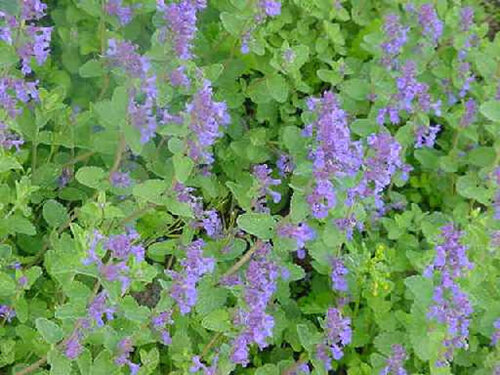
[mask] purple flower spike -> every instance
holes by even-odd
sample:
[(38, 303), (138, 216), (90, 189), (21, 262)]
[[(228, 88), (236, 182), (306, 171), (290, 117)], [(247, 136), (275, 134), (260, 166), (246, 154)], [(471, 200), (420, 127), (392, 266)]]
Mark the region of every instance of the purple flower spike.
[(331, 262), (332, 268), (331, 277), (332, 285), (332, 289), (336, 291), (343, 292), (347, 292), (348, 288), (347, 283), (345, 277), (348, 273), (348, 269), (345, 266), (343, 262), (340, 258), (333, 258)]
[(496, 319), (493, 325), (495, 329), (495, 330), (491, 338), (491, 343), (494, 347), (495, 346), (500, 342), (500, 318), (498, 319)]
[(203, 87), (193, 97), (192, 101), (186, 105), (186, 112), (189, 117), (190, 121), (189, 127), (193, 134), (193, 138), (188, 141), (189, 155), (196, 163), (211, 165), (214, 160), (210, 148), (218, 138), (222, 137), (221, 126), (225, 126), (229, 124), (230, 118), (227, 112), (227, 105), (223, 102), (215, 102), (213, 99), (213, 93), (211, 85), (209, 81), (205, 81)]
[(433, 264), (426, 269), (424, 275), (429, 277), (436, 273), (439, 277), (438, 286), (434, 287), (433, 302), (429, 308), (428, 319), (434, 319), (447, 327), (447, 335), (443, 342), (445, 350), (443, 358), (438, 361), (443, 365), (447, 362), (452, 362), (455, 349), (468, 348), (468, 341), (470, 318), (473, 310), (467, 296), (461, 289), (457, 282), (459, 278), (464, 277), (467, 271), (473, 268), (473, 264), (468, 259), (466, 254), (467, 246), (461, 244), (462, 232), (456, 230), (452, 224), (441, 227), (441, 233), (442, 243), (436, 246), (436, 256)]
[[(277, 234), (282, 237), (290, 238), (296, 241), (297, 251), (303, 250), (307, 241), (310, 241), (314, 239), (316, 235), (314, 230), (307, 225), (308, 224), (303, 222), (296, 225), (290, 224), (290, 223), (280, 226), (277, 231)], [(299, 254), (299, 258), (303, 259), (303, 257), (301, 258)]]
[(441, 125), (436, 125), (434, 126), (426, 127), (422, 126), (418, 127), (416, 134), (416, 139), (415, 148), (423, 148), (421, 147), (433, 148), (437, 135), (441, 129)]
[(406, 375), (407, 373), (404, 367), (404, 363), (408, 358), (404, 347), (398, 344), (394, 344), (392, 347), (392, 356), (386, 360), (386, 365), (379, 374), (382, 375)]
[(88, 313), (90, 318), (95, 322), (98, 327), (102, 327), (104, 325), (103, 316), (105, 316), (108, 321), (114, 318), (115, 309), (109, 305), (108, 299), (108, 295), (106, 291), (102, 291), (96, 296), (88, 308)]
[(198, 282), (203, 275), (214, 272), (215, 265), (215, 260), (212, 258), (203, 257), (203, 248), (206, 243), (200, 239), (191, 243), (186, 250), (186, 258), (181, 261), (182, 272), (178, 272), (170, 270), (165, 272), (173, 278), (173, 284), (171, 290), (171, 296), (177, 303), (182, 315), (188, 314), (196, 303), (197, 299), (197, 292), (196, 287)]
[(328, 308), (325, 324), (325, 330), (326, 336), (323, 343), (318, 346), (317, 351), (318, 359), (323, 362), (327, 371), (331, 369), (331, 359), (336, 360), (340, 360), (344, 354), (342, 349), (351, 342), (352, 336), (352, 331), (350, 326), (351, 322), (349, 317), (344, 318), (339, 310), (335, 308)]
[(12, 307), (5, 305), (0, 305), (0, 317), (10, 323), (15, 316), (16, 316), (16, 312), (15, 311)]
[(105, 6), (105, 11), (110, 15), (118, 17), (119, 21), (122, 26), (126, 25), (132, 20), (133, 14), (132, 8), (127, 6), (123, 6), (122, 0), (108, 0)]
[(120, 188), (126, 188), (130, 186), (131, 182), (131, 180), (128, 172), (121, 172), (117, 171), (112, 173), (111, 178), (111, 182), (113, 186)]
[(421, 6), (419, 11), (418, 18), (420, 24), (423, 30), (423, 34), (429, 38), (433, 40), (434, 44), (438, 42), (443, 32), (444, 25), (442, 21), (438, 17), (433, 5), (428, 3)]
[(270, 244), (261, 244), (259, 249), (254, 255), (254, 259), (251, 260), (246, 271), (246, 279), (244, 297), (247, 307), (247, 309), (240, 308), (235, 319), (235, 323), (239, 326), (243, 327), (243, 331), (232, 341), (232, 347), (231, 360), (236, 363), (244, 366), (248, 365), (249, 346), (254, 343), (262, 349), (268, 346), (266, 339), (272, 336), (272, 332), (274, 327), (274, 317), (266, 312), (267, 306), (277, 288), (277, 279), (280, 275), (280, 269), (275, 263), (267, 259), (271, 248)]
[(205, 8), (207, 3), (203, 1), (182, 0), (178, 3), (165, 4), (164, 0), (157, 0), (157, 9), (163, 16), (167, 23), (168, 37), (172, 42), (174, 50), (178, 58), (186, 60), (191, 58), (192, 41), (196, 35), (197, 29), (196, 25), (197, 21), (197, 12)]
[(397, 67), (397, 56), (401, 53), (403, 48), (407, 41), (407, 35), (410, 28), (401, 25), (399, 16), (393, 13), (386, 15), (383, 29), (386, 40), (381, 45), (384, 55), (382, 61), (385, 66), (391, 69)]
[(257, 180), (259, 187), (259, 196), (255, 205), (257, 210), (257, 211), (264, 212), (269, 210), (265, 206), (266, 195), (270, 195), (274, 203), (279, 203), (281, 200), (281, 194), (271, 189), (272, 186), (277, 186), (281, 184), (281, 179), (275, 179), (271, 177), (272, 170), (265, 164), (261, 164), (253, 167), (253, 175)]

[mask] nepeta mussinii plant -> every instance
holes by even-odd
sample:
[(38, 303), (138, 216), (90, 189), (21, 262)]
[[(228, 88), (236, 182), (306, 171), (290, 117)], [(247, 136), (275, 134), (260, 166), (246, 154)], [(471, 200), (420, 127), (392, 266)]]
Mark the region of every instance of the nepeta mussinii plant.
[(488, 1), (454, 1), (172, 0), (0, 0), (0, 372), (8, 374), (206, 374), (491, 374), (500, 372), (500, 292), (498, 287), (500, 232), (500, 44), (495, 22), (500, 14)]

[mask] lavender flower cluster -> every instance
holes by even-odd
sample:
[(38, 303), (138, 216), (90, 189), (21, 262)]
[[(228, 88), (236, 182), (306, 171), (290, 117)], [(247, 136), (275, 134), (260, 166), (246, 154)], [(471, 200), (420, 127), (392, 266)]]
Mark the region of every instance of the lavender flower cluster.
[(352, 338), (351, 321), (349, 317), (344, 317), (338, 308), (328, 308), (325, 324), (326, 336), (323, 343), (318, 346), (317, 351), (317, 355), (324, 365), (326, 370), (329, 371), (332, 369), (331, 361), (340, 359), (344, 356), (343, 348), (351, 342)]
[(332, 92), (326, 91), (321, 99), (308, 99), (308, 109), (317, 113), (317, 119), (304, 129), (304, 135), (310, 137), (314, 136), (314, 146), (310, 152), (310, 156), (313, 161), (313, 171), (315, 179), (315, 186), (312, 192), (307, 198), (314, 217), (320, 219), (326, 217), (330, 208), (334, 207), (336, 200), (336, 192), (330, 179), (356, 176), (362, 164), (363, 156), (362, 144), (358, 141), (352, 141), (350, 130), (347, 123), (347, 113), (339, 107), (338, 100)]
[(295, 225), (288, 223), (284, 224), (277, 229), (277, 234), (281, 237), (290, 238), (296, 241), (297, 249), (297, 255), (299, 259), (304, 259), (306, 255), (305, 250), (305, 246), (306, 242), (313, 240), (316, 236), (315, 230), (311, 229), (306, 222), (302, 222)]
[(229, 124), (230, 118), (227, 112), (227, 105), (223, 102), (217, 102), (213, 100), (213, 92), (210, 81), (205, 80), (201, 89), (197, 91), (190, 102), (186, 104), (186, 115), (189, 119), (189, 127), (195, 137), (188, 140), (188, 153), (192, 160), (199, 164), (211, 165), (214, 160), (213, 156), (210, 151), (210, 148), (218, 138), (222, 137), (221, 127)]
[(186, 247), (186, 258), (180, 262), (182, 268), (181, 272), (170, 270), (164, 272), (173, 279), (173, 283), (170, 292), (171, 297), (177, 302), (182, 315), (189, 313), (197, 300), (197, 284), (203, 275), (208, 274), (213, 272), (215, 267), (215, 261), (213, 258), (203, 257), (203, 248), (206, 244), (202, 239), (198, 239)]
[(186, 186), (180, 183), (176, 183), (173, 189), (179, 202), (186, 203), (189, 205), (193, 212), (195, 219), (192, 225), (195, 228), (203, 228), (209, 237), (216, 239), (221, 236), (223, 231), (221, 219), (217, 211), (213, 209), (205, 210), (203, 207), (202, 199), (193, 195), (194, 189)]
[(166, 30), (164, 32), (173, 45), (173, 49), (179, 59), (189, 60), (192, 56), (191, 50), (192, 48), (192, 42), (196, 34), (197, 29), (196, 25), (197, 19), (197, 12), (206, 8), (206, 0), (182, 0), (178, 3), (165, 4), (164, 0), (157, 0), (157, 10), (160, 12), (167, 23)]
[(461, 244), (463, 233), (457, 230), (452, 223), (441, 227), (442, 243), (436, 246), (436, 256), (433, 263), (427, 267), (424, 274), (427, 278), (437, 273), (439, 285), (434, 288), (433, 301), (429, 309), (428, 318), (434, 319), (447, 327), (447, 336), (443, 342), (445, 350), (443, 360), (439, 360), (438, 365), (443, 366), (452, 360), (455, 349), (467, 348), (469, 331), (470, 317), (473, 311), (467, 296), (458, 283), (459, 279), (465, 276), (467, 271), (472, 269), (473, 265), (467, 258), (467, 246)]
[(277, 280), (280, 274), (278, 266), (268, 258), (272, 249), (270, 243), (262, 243), (253, 246), (259, 246), (258, 250), (254, 253), (254, 257), (250, 262), (246, 271), (246, 277), (244, 297), (247, 307), (246, 309), (240, 308), (237, 313), (235, 320), (236, 325), (243, 329), (241, 333), (232, 341), (232, 349), (231, 360), (235, 363), (245, 366), (248, 364), (249, 346), (255, 342), (261, 350), (269, 345), (266, 339), (272, 336), (272, 332), (274, 325), (274, 317), (266, 312), (268, 306), (277, 287)]
[(406, 375), (407, 373), (404, 367), (404, 363), (408, 357), (405, 350), (403, 346), (395, 343), (392, 347), (392, 355), (388, 358), (386, 362), (386, 366), (384, 367), (380, 373), (380, 375)]
[(275, 17), (281, 15), (281, 2), (274, 0), (259, 0), (256, 13), (251, 27), (244, 32), (241, 43), (241, 51), (243, 54), (247, 54), (250, 52), (250, 48), (249, 44), (253, 38), (253, 34), (256, 29), (260, 25), (265, 21), (267, 17)]
[[(139, 237), (135, 230), (129, 230), (128, 233), (110, 236), (107, 240), (98, 232), (94, 232), (94, 237), (88, 251), (88, 256), (84, 261), (85, 265), (97, 264), (98, 271), (103, 279), (110, 282), (116, 281), (120, 281), (121, 285), (121, 290), (123, 294), (127, 291), (131, 281), (130, 275), (131, 275), (130, 261), (134, 258), (136, 263), (144, 262), (145, 251), (144, 246), (133, 244)], [(110, 252), (110, 259), (104, 264), (102, 257), (98, 253), (99, 242), (103, 242), (102, 249)]]
[(269, 210), (266, 206), (266, 198), (268, 194), (274, 203), (279, 203), (281, 200), (281, 194), (271, 189), (272, 186), (277, 186), (281, 184), (281, 180), (272, 178), (271, 174), (272, 170), (265, 164), (261, 164), (253, 167), (253, 175), (257, 182), (258, 196), (254, 203), (255, 210), (258, 212), (269, 212)]

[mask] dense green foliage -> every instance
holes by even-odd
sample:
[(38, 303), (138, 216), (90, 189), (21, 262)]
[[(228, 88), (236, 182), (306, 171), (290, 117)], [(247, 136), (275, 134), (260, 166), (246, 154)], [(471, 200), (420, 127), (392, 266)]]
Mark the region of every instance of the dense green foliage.
[[(4, 100), (13, 93), (0, 86), (0, 141), (19, 136), (25, 142), (17, 147), (0, 147), (0, 308), (0, 374), (127, 374), (140, 364), (139, 374), (189, 374), (195, 355), (208, 365), (198, 373), (275, 375), (307, 373), (304, 364), (314, 374), (380, 374), (397, 344), (405, 347), (404, 367), (409, 374), (492, 374), (500, 369), (500, 342), (492, 341), (500, 314), (500, 37), (487, 21), (498, 20), (499, 9), (473, 0), (429, 0), (443, 24), (442, 36), (427, 34), (417, 15), (425, 1), (380, 0), (282, 0), (280, 15), (265, 16), (257, 0), (208, 0), (207, 8), (198, 10), (192, 56), (179, 57), (172, 47), (171, 23), (155, 0), (123, 0), (132, 9), (131, 22), (123, 22), (106, 9), (107, 0), (48, 0), (45, 17), (19, 25), (13, 44), (0, 39), (0, 78), (38, 83), (39, 100), (15, 100), (20, 113), (13, 116)], [(449, 363), (439, 366), (450, 327), (428, 316), (440, 275), (423, 275), (443, 243), (443, 226), (452, 222), (460, 231), (472, 266), (456, 281), (472, 306), (465, 347), (455, 349)], [(337, 196), (324, 217), (314, 215), (309, 203), (320, 174), (315, 159), (321, 141), (304, 135), (307, 124), (319, 124), (324, 108), (318, 104), (326, 90), (336, 94), (339, 117), (346, 116), (349, 147), (362, 147), (361, 163), (356, 173), (328, 175)], [(263, 334), (266, 345), (249, 344), (248, 365), (234, 360), (235, 339), (253, 322), (240, 323), (241, 315), (257, 307), (248, 304), (251, 267), (268, 267), (277, 275), (262, 312), (273, 320), (271, 336)], [(330, 373), (317, 352), (329, 330), (325, 313), (335, 307), (351, 320), (352, 336)], [(28, 24), (53, 27), (49, 58), (40, 65), (34, 58), (29, 62), (33, 72), (23, 75), (17, 46)], [(421, 102), (412, 109), (400, 108), (398, 121), (380, 120), (381, 110), (400, 105), (413, 84), (397, 88), (403, 65), (410, 60), (415, 63), (414, 75), (434, 103), (441, 100), (440, 110), (426, 110)], [(172, 292), (186, 271), (186, 249), (195, 246), (198, 239), (204, 239), (203, 257), (194, 272), (197, 295), (185, 312)], [(387, 14), (397, 14), (403, 28), (409, 27), (402, 50), (387, 56), (382, 47), (389, 35), (384, 28)], [(106, 239), (127, 233), (146, 255), (120, 259)], [(217, 130), (200, 157), (196, 155), (204, 111), (221, 111), (211, 117)], [(101, 325), (89, 319), (89, 306), (104, 292), (113, 311)], [(369, 165), (378, 157), (372, 134), (385, 134), (380, 151), (394, 141), (391, 157), (376, 168)], [(288, 225), (303, 225), (312, 230), (303, 247), (281, 231)], [(332, 260), (340, 260), (347, 270), (347, 289), (332, 287)], [(419, 131), (440, 124), (435, 145), (416, 147)], [(138, 47), (126, 57), (113, 58), (109, 41), (127, 41)], [(162, 327), (171, 337), (171, 343), (164, 342), (151, 320), (167, 310), (172, 319)], [(0, 0), (0, 11), (19, 17), (25, 0)], [(370, 171), (366, 197), (360, 193), (347, 205), (349, 194)], [(149, 59), (148, 71), (135, 74), (133, 52)], [(276, 182), (259, 178), (254, 166), (266, 164)], [(474, 11), (474, 23), (465, 28), (461, 10), (470, 5)], [(189, 84), (173, 85), (172, 72), (181, 67)], [(212, 235), (202, 220), (215, 215), (221, 227)], [(146, 140), (141, 116), (158, 122)], [(79, 344), (77, 356), (67, 356), (68, 343), (77, 337)], [(121, 265), (116, 277), (106, 274), (105, 265)], [(379, 192), (372, 186), (383, 173), (389, 173)], [(223, 282), (227, 276), (240, 277), (238, 286)], [(259, 247), (273, 245), (269, 253), (258, 258)], [(157, 94), (148, 93), (147, 80), (154, 83)], [(283, 156), (290, 167), (279, 176)], [(208, 87), (208, 79), (214, 96), (200, 93)], [(352, 220), (347, 232), (339, 221)], [(8, 22), (0, 15), (0, 28)], [(93, 241), (98, 255), (92, 259)], [(387, 67), (388, 56), (396, 65)], [(307, 99), (318, 98), (316, 107)]]

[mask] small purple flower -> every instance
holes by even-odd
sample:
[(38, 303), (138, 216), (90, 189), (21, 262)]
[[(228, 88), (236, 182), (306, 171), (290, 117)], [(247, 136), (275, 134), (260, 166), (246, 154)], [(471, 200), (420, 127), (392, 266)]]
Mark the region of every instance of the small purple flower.
[(185, 73), (185, 66), (179, 66), (179, 67), (173, 70), (170, 74), (170, 81), (173, 86), (180, 86), (189, 87), (190, 85), (190, 81), (186, 74)]
[(311, 374), (311, 372), (307, 363), (300, 363), (295, 370), (291, 370), (293, 371), (288, 374), (290, 375), (307, 375)]
[(260, 3), (260, 7), (263, 9), (267, 16), (272, 17), (273, 17), (277, 16), (281, 14), (281, 4), (279, 1), (269, 0), (261, 0)]
[(185, 60), (189, 59), (193, 56), (191, 52), (192, 46), (192, 41), (196, 35), (197, 29), (196, 25), (197, 21), (197, 12), (206, 7), (206, 2), (202, 1), (182, 0), (178, 3), (165, 4), (164, 0), (157, 0), (157, 9), (163, 16), (167, 23), (168, 36), (173, 45), (173, 48), (178, 58)]
[(215, 265), (215, 260), (212, 258), (203, 257), (203, 248), (205, 244), (204, 240), (198, 239), (190, 244), (186, 249), (186, 258), (179, 262), (182, 267), (182, 271), (178, 272), (170, 270), (165, 271), (167, 275), (171, 276), (173, 280), (173, 284), (170, 293), (171, 297), (177, 302), (182, 315), (189, 313), (197, 300), (197, 292), (196, 287), (198, 282), (203, 275), (214, 272)]
[(404, 367), (404, 363), (408, 358), (404, 347), (398, 344), (394, 344), (392, 347), (392, 356), (386, 359), (386, 365), (379, 374), (381, 375), (406, 375), (407, 373)]
[(339, 360), (344, 356), (343, 348), (351, 342), (352, 336), (352, 331), (350, 326), (351, 322), (350, 318), (342, 316), (340, 310), (333, 308), (328, 308), (325, 324), (325, 330), (326, 336), (323, 343), (318, 346), (317, 351), (318, 358), (324, 363), (326, 370), (331, 370), (331, 357), (335, 360)]
[(121, 25), (123, 26), (128, 24), (132, 20), (133, 14), (132, 8), (128, 6), (123, 6), (122, 0), (107, 0), (105, 7), (105, 11), (110, 15), (118, 17)]
[(0, 146), (6, 150), (10, 150), (13, 146), (18, 152), (20, 150), (20, 146), (24, 145), (24, 140), (17, 134), (8, 129), (6, 124), (0, 122)]
[(75, 332), (69, 339), (70, 340), (66, 341), (65, 348), (65, 353), (66, 357), (72, 360), (77, 359), (75, 358), (79, 357), (83, 350), (83, 347), (80, 341), (79, 333)]
[(189, 371), (192, 373), (195, 373), (201, 370), (202, 370), (204, 375), (216, 375), (218, 359), (218, 355), (215, 355), (211, 366), (209, 367), (202, 363), (199, 356), (193, 356), (192, 359), (193, 365), (191, 366)]
[(0, 305), (0, 317), (10, 323), (15, 316), (16, 316), (16, 312), (15, 311), (11, 306), (5, 305)]
[(28, 282), (28, 278), (25, 276), (21, 276), (18, 280), (18, 284), (22, 287), (26, 286)]
[(105, 55), (113, 67), (118, 67), (124, 70), (129, 75), (134, 78), (146, 78), (150, 68), (150, 62), (148, 58), (144, 57), (137, 53), (137, 47), (133, 44), (127, 41), (121, 41), (112, 38), (108, 40), (108, 48)]
[(30, 74), (32, 71), (30, 64), (31, 59), (33, 56), (40, 67), (48, 58), (50, 51), (50, 46), (52, 27), (41, 27), (30, 25), (26, 26), (26, 33), (29, 39), (30, 40), (18, 49), (18, 53), (21, 59), (21, 70), (24, 75)]
[(21, 10), (21, 19), (26, 20), (38, 20), (45, 16), (46, 10), (48, 6), (39, 0), (23, 0)]
[[(296, 225), (288, 223), (280, 226), (277, 230), (278, 236), (283, 237), (290, 238), (296, 241), (297, 251), (303, 250), (307, 241), (313, 240), (316, 236), (315, 231), (307, 225), (307, 223), (302, 222)], [(301, 257), (299, 252), (299, 258), (302, 259), (305, 257)]]
[(429, 309), (428, 316), (429, 319), (434, 319), (447, 327), (447, 336), (442, 343), (445, 348), (444, 358), (439, 360), (438, 364), (443, 365), (453, 359), (454, 350), (469, 347), (467, 342), (469, 331), (470, 317), (473, 311), (472, 307), (467, 296), (461, 289), (457, 281), (459, 278), (464, 277), (467, 270), (473, 269), (473, 265), (468, 259), (466, 254), (467, 246), (461, 244), (462, 232), (458, 231), (451, 223), (441, 228), (441, 234), (442, 242), (436, 248), (436, 256), (433, 263), (425, 270), (424, 275), (430, 278), (434, 273), (439, 276), (439, 284), (434, 288), (433, 301)]
[(140, 262), (144, 261), (145, 254), (145, 250), (143, 246), (139, 245), (134, 245), (134, 241), (138, 239), (139, 237), (138, 233), (133, 229), (129, 229), (126, 234), (113, 235), (104, 243), (104, 248), (111, 251), (112, 257), (117, 259), (124, 260), (128, 260), (131, 256), (135, 257), (136, 261)]
[(281, 194), (271, 189), (272, 186), (276, 186), (281, 184), (281, 180), (272, 178), (271, 174), (272, 170), (265, 164), (260, 164), (253, 167), (252, 175), (256, 178), (258, 185), (258, 195), (257, 201), (255, 205), (258, 211), (268, 211), (265, 207), (265, 199), (266, 195), (270, 195), (274, 203), (279, 203), (281, 200)]
[(211, 165), (214, 159), (210, 149), (217, 139), (223, 136), (220, 127), (229, 125), (230, 119), (225, 102), (217, 102), (213, 100), (213, 92), (210, 81), (206, 80), (203, 85), (202, 89), (198, 90), (190, 102), (186, 104), (186, 113), (189, 117), (189, 127), (193, 134), (193, 138), (188, 141), (189, 155), (196, 163)]
[(426, 147), (431, 148), (434, 146), (435, 140), (437, 135), (441, 129), (441, 125), (437, 125), (428, 127), (422, 126), (418, 127), (416, 134), (416, 139), (415, 148), (419, 148)]
[(126, 188), (130, 186), (131, 182), (130, 176), (128, 172), (122, 172), (116, 171), (112, 173), (111, 178), (111, 183), (114, 187), (121, 188)]
[(348, 269), (345, 266), (343, 261), (339, 258), (336, 257), (331, 260), (332, 271), (331, 273), (332, 289), (339, 292), (348, 292), (348, 287), (347, 282), (345, 277), (348, 273)]
[(118, 366), (128, 365), (131, 375), (137, 375), (139, 371), (140, 366), (130, 361), (130, 355), (134, 350), (131, 338), (124, 338), (119, 342), (118, 347), (118, 355), (115, 360), (115, 364), (120, 365)]
[(261, 350), (268, 346), (266, 339), (272, 336), (272, 332), (274, 327), (274, 317), (266, 312), (269, 303), (277, 287), (277, 279), (280, 274), (280, 269), (275, 263), (267, 259), (272, 246), (264, 242), (264, 244), (260, 244), (260, 248), (255, 252), (254, 257), (249, 263), (246, 273), (246, 279), (244, 297), (246, 303), (247, 309), (240, 308), (235, 319), (235, 323), (244, 329), (232, 342), (232, 347), (231, 360), (236, 363), (244, 366), (248, 365), (249, 346), (253, 343), (257, 344)]
[(170, 334), (166, 327), (167, 325), (171, 325), (174, 323), (171, 317), (172, 313), (171, 311), (164, 311), (155, 316), (152, 317), (152, 325), (154, 330), (159, 333), (161, 337), (161, 341), (163, 345), (171, 345), (172, 341)]
[(108, 300), (108, 295), (106, 291), (102, 291), (96, 296), (88, 308), (88, 313), (90, 318), (95, 322), (98, 327), (102, 327), (104, 325), (103, 316), (105, 316), (108, 321), (114, 319), (115, 308), (111, 307)]
[(381, 45), (384, 55), (382, 59), (383, 64), (389, 68), (393, 68), (397, 66), (396, 58), (401, 52), (407, 41), (407, 35), (410, 27), (405, 27), (401, 25), (399, 15), (390, 12), (385, 18), (383, 28), (385, 37), (384, 41)]
[(465, 102), (465, 110), (460, 122), (461, 127), (466, 127), (472, 124), (474, 121), (477, 111), (477, 105), (474, 99), (470, 98)]
[(277, 169), (278, 167), (278, 172), (281, 177), (285, 177), (287, 175), (292, 173), (294, 168), (293, 162), (292, 161), (289, 155), (285, 154), (280, 154), (280, 155), (276, 163)]
[(492, 334), (491, 341), (491, 345), (496, 346), (500, 341), (500, 318), (498, 319), (496, 319), (493, 325), (495, 329), (494, 333)]
[(434, 43), (437, 43), (442, 35), (444, 26), (443, 22), (439, 18), (432, 4), (428, 3), (421, 6), (418, 14), (418, 20), (423, 30), (423, 34), (428, 37), (432, 39)]
[(468, 6), (466, 7), (465, 7), (460, 10), (461, 22), (461, 27), (462, 31), (466, 32), (470, 29), (473, 24), (474, 20), (474, 10), (472, 7)]

